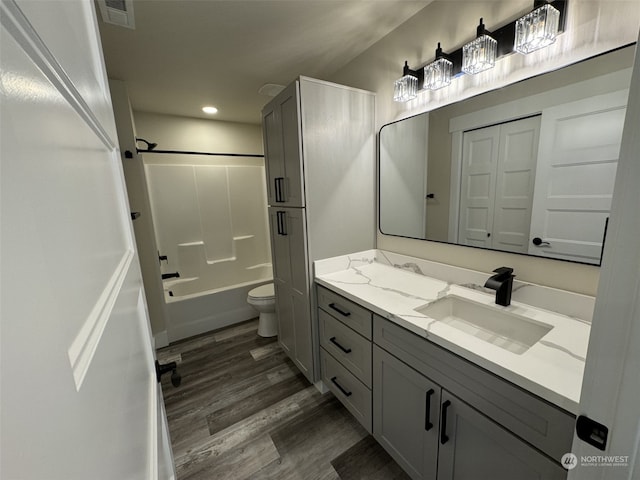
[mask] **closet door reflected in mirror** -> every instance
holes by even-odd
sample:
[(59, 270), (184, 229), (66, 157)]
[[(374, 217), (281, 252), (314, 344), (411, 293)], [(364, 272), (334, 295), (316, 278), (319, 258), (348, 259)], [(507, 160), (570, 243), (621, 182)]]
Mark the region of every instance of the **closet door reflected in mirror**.
[(444, 242), (599, 265), (613, 189), (635, 46), (631, 45), (540, 76), (383, 126), (379, 134), (379, 229), (384, 234)]

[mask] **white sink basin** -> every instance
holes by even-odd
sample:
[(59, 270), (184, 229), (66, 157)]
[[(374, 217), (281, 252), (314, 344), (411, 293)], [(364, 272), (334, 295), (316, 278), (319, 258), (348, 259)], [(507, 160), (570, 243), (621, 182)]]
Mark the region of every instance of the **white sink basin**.
[(525, 352), (551, 330), (553, 326), (504, 310), (500, 307), (494, 307), (486, 305), (455, 295), (449, 295), (430, 304), (414, 309), (416, 311), (484, 341), (492, 344), (517, 354), (521, 354)]

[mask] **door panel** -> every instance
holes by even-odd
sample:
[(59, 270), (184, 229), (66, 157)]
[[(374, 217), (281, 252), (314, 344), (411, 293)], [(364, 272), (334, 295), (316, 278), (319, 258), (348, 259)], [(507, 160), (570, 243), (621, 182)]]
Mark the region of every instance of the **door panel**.
[(291, 277), (292, 279), (290, 256), (290, 237), (283, 234), (286, 223), (283, 228), (283, 218), (286, 222), (286, 210), (274, 207), (269, 207), (268, 211), (271, 237), (272, 259), (274, 274), (274, 278), (279, 280), (286, 285), (291, 285)]
[(302, 158), (300, 134), (300, 113), (299, 96), (298, 92), (299, 86), (298, 82), (294, 82), (282, 92), (278, 98), (281, 110), (283, 155), (285, 172), (284, 191), (284, 205), (291, 207), (304, 207), (305, 203), (303, 189), (302, 166)]
[(490, 247), (492, 242), (491, 237), (493, 226), (494, 198), (499, 147), (499, 126), (495, 126), (464, 133), (463, 142), (463, 156), (459, 229), (459, 243), (479, 247)]
[[(441, 434), (439, 449), (438, 480), (476, 480), (480, 479), (505, 480), (561, 480), (566, 478), (566, 470), (477, 411), (445, 390), (442, 390), (442, 410), (440, 422)], [(443, 440), (442, 434), (447, 435)]]
[[(441, 388), (374, 344), (373, 350), (373, 434), (376, 439), (413, 479), (436, 479), (438, 460), (438, 419)], [(431, 427), (427, 430), (427, 422), (431, 422)]]
[(536, 116), (522, 120), (506, 123), (500, 126), (500, 141), (492, 238), (492, 248), (511, 252), (526, 253), (528, 249), (532, 204), (539, 137), (540, 117)]
[[(545, 109), (542, 116), (539, 160), (537, 168), (530, 234), (529, 253), (534, 255), (599, 264), (606, 221), (609, 215), (628, 95), (628, 89)], [(530, 242), (536, 236), (549, 243), (537, 246)]]
[(282, 127), (280, 117), (280, 112), (276, 104), (271, 103), (265, 107), (262, 114), (263, 118), (262, 122), (263, 128), (263, 138), (265, 157), (265, 165), (267, 176), (267, 185), (268, 201), (269, 205), (275, 205), (277, 201), (276, 197), (277, 193), (276, 180), (285, 176), (282, 140)]
[[(166, 431), (159, 410), (149, 326), (122, 173), (112, 116), (106, 121), (102, 114), (111, 108), (104, 80), (101, 55), (94, 38), (76, 38), (77, 33), (96, 37), (95, 17), (83, 15), (87, 4), (65, 2), (64, 8), (84, 12), (74, 17), (87, 23), (68, 33), (60, 23), (56, 3), (38, 3), (39, 13), (51, 21), (42, 37), (34, 31), (17, 4), (7, 0), (0, 5), (2, 76), (0, 95), (2, 114), (0, 200), (2, 221), (1, 256), (1, 387), (0, 477), (68, 479), (159, 478), (158, 457), (164, 444), (158, 440)], [(66, 42), (84, 44), (83, 56), (54, 58), (40, 38), (52, 43), (54, 53), (61, 51)], [(83, 78), (89, 82), (76, 89), (74, 83), (83, 68), (90, 70)], [(103, 103), (94, 111), (82, 95)], [(73, 71), (73, 79), (59, 73)]]

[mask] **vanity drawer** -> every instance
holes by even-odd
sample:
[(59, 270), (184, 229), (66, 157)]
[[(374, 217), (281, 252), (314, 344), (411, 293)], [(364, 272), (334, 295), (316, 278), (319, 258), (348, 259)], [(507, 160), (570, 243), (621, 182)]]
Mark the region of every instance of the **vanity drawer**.
[(372, 400), (371, 391), (359, 380), (329, 354), (321, 347), (320, 352), (322, 381), (362, 425), (366, 429), (368, 433), (372, 433)]
[(323, 287), (317, 286), (317, 292), (318, 306), (325, 311), (368, 339), (372, 339), (372, 315), (370, 311), (343, 297)]
[(480, 367), (439, 346), (377, 315), (374, 315), (374, 343), (387, 351), (463, 400), (558, 462), (564, 454), (571, 451), (575, 417), (569, 413)]
[(318, 314), (321, 346), (328, 352), (369, 388), (371, 387), (372, 346), (371, 342), (333, 317), (322, 310), (318, 310)]

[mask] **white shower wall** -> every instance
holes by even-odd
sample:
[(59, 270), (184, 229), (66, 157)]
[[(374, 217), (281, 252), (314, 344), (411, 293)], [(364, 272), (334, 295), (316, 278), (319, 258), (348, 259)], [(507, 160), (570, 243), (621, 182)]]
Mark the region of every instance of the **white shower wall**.
[[(191, 283), (199, 285), (198, 289), (205, 291), (225, 288), (252, 281), (269, 279), (271, 264), (265, 186), (265, 170), (263, 165), (254, 165), (255, 161), (231, 160), (225, 164), (216, 159), (205, 165), (201, 157), (197, 157), (191, 161), (185, 154), (174, 163), (169, 163), (155, 154), (145, 154), (144, 161), (156, 237), (160, 254), (169, 257), (161, 266), (163, 273), (179, 272), (181, 278), (178, 284)], [(168, 300), (178, 300), (178, 296)]]

